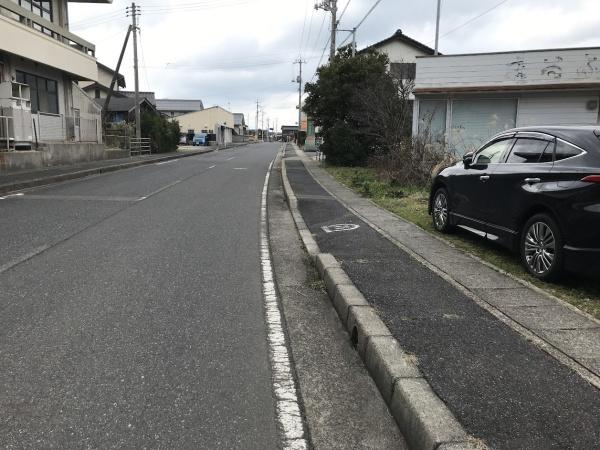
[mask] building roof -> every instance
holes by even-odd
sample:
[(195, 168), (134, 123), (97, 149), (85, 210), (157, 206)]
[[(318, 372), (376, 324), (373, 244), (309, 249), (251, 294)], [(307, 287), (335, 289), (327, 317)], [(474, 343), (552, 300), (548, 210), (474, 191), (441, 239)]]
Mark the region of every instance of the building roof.
[(391, 42), (397, 41), (404, 43), (417, 49), (427, 54), (432, 55), (435, 53), (435, 50), (418, 41), (415, 40), (404, 34), (401, 29), (398, 29), (393, 35), (383, 40), (373, 44), (359, 51), (360, 54), (369, 50), (376, 49)]
[(298, 126), (296, 125), (282, 125), (281, 128), (282, 131), (291, 131), (298, 130)]
[[(156, 106), (156, 102), (155, 93), (153, 92), (146, 92), (140, 91), (139, 93), (139, 97), (141, 98), (143, 97), (147, 99), (153, 106)], [(119, 91), (118, 92), (119, 96), (129, 97), (134, 98), (136, 92), (132, 91), (125, 91), (121, 90)]]
[[(135, 99), (131, 97), (112, 97), (109, 104), (108, 111), (111, 112), (132, 112), (135, 108)], [(140, 97), (140, 105), (145, 104), (153, 109), (154, 109), (154, 105), (145, 97)], [(104, 108), (105, 100), (107, 99), (94, 99), (98, 104)]]
[[(115, 71), (109, 67), (97, 61), (97, 66), (103, 70), (114, 76)], [(119, 73), (117, 79), (117, 85), (124, 88), (126, 85), (125, 79), (124, 75), (123, 75)]]
[(158, 111), (164, 112), (168, 111), (179, 112), (189, 112), (200, 111), (204, 109), (202, 100), (178, 99), (156, 99), (156, 107)]

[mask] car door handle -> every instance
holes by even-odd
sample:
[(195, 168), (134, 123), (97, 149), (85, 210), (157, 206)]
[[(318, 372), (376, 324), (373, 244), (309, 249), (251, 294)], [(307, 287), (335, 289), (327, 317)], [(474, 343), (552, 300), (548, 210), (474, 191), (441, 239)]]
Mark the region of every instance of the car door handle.
[(540, 183), (541, 181), (541, 179), (539, 178), (525, 178), (524, 180), (526, 183), (531, 185), (532, 184)]
[(480, 181), (485, 181), (489, 180), (490, 176), (488, 175), (483, 175), (479, 177)]

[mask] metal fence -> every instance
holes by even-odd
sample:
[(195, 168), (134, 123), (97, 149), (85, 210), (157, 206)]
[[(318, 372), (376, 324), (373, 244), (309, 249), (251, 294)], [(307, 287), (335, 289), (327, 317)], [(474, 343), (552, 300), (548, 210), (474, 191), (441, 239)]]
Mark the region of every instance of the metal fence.
[(11, 140), (15, 138), (11, 135), (10, 129), (11, 131), (10, 123), (13, 119), (12, 117), (4, 116), (0, 116), (0, 151), (9, 151), (11, 148)]
[(151, 154), (151, 138), (130, 138), (130, 147), (131, 155), (136, 154), (142, 154), (146, 153)]

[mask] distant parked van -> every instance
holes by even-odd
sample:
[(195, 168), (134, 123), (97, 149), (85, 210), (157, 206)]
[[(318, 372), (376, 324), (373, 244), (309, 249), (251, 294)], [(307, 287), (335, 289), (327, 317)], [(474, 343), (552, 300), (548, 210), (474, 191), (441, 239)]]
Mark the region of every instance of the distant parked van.
[(199, 133), (195, 134), (192, 141), (192, 145), (195, 146), (206, 146), (208, 142), (207, 138), (207, 134), (203, 133)]

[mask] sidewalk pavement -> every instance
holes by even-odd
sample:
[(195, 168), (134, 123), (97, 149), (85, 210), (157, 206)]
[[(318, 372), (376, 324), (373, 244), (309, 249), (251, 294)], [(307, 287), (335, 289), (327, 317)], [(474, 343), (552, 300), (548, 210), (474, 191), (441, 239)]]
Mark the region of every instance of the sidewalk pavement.
[[(382, 209), (336, 182), (313, 160), (299, 151), (300, 158), (288, 152), (286, 160), (287, 176), (297, 198), (299, 210), (322, 251), (334, 254), (350, 278), (378, 313), (402, 347), (417, 358), (419, 368), (434, 390), (469, 433), (495, 448), (594, 448), (600, 441), (600, 323), (584, 313), (471, 257), (413, 225)], [(327, 227), (336, 224), (353, 224), (344, 231), (337, 232)]]
[(129, 168), (152, 163), (185, 157), (193, 156), (213, 151), (217, 148), (204, 148), (206, 149), (191, 151), (180, 151), (168, 153), (147, 155), (134, 156), (127, 158), (93, 161), (67, 165), (55, 166), (29, 170), (13, 171), (0, 171), (0, 194), (66, 180), (107, 172)]

